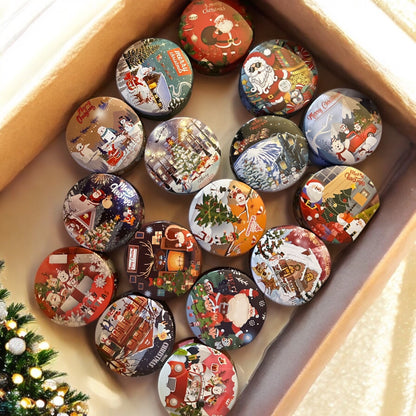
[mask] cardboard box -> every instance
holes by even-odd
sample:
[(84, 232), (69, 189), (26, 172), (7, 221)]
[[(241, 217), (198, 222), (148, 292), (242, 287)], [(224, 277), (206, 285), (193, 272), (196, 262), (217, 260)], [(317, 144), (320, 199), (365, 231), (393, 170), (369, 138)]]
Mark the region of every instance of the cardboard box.
[[(263, 0), (255, 3), (265, 14), (254, 8), (256, 42), (267, 38), (289, 36), (302, 42), (317, 57), (320, 74), (320, 92), (339, 86), (358, 86), (376, 98), (386, 119), (382, 142), (374, 155), (358, 167), (373, 178), (381, 194), (381, 208), (363, 235), (349, 248), (336, 255), (334, 269), (330, 279), (312, 302), (298, 309), (269, 305), (269, 316), (260, 337), (247, 347), (233, 353), (241, 382), (241, 393), (230, 415), (290, 414), (358, 318), (380, 292), (405, 251), (408, 235), (415, 226), (416, 195), (412, 181), (415, 176), (413, 136), (407, 135), (414, 123), (412, 99), (397, 94), (395, 85), (362, 60), (362, 50), (351, 44), (337, 28), (312, 6), (313, 2), (275, 2)], [(109, 372), (94, 353), (93, 328), (61, 328), (53, 324), (42, 315), (34, 301), (32, 286), (37, 267), (45, 256), (59, 246), (74, 244), (61, 224), (61, 206), (67, 191), (77, 180), (87, 174), (68, 155), (64, 141), (64, 127), (78, 104), (90, 96), (117, 94), (113, 80), (115, 63), (125, 46), (142, 37), (156, 34), (174, 39), (178, 14), (186, 2), (159, 1), (157, 10), (151, 7), (152, 2), (119, 2), (99, 19), (62, 66), (55, 69), (21, 105), (18, 110), (5, 118), (0, 128), (0, 148), (2, 152), (0, 208), (2, 215), (0, 231), (4, 237), (0, 245), (0, 255), (6, 264), (6, 271), (0, 275), (3, 285), (11, 291), (13, 300), (24, 302), (35, 316), (41, 332), (60, 353), (56, 368), (68, 372), (68, 383), (91, 395), (91, 413), (100, 415), (133, 414), (138, 410), (152, 414), (164, 414), (155, 391), (156, 375), (128, 381)], [(239, 101), (235, 73), (214, 78), (196, 74), (194, 91), (189, 103), (180, 115), (199, 117), (221, 136), (226, 160), (228, 151), (227, 144), (239, 125), (251, 118)], [(140, 190), (145, 201), (146, 220), (171, 219), (187, 225), (186, 212), (190, 198), (156, 192), (142, 165), (125, 175)], [(295, 222), (290, 208), (293, 189), (286, 192), (263, 196), (268, 212), (268, 226)], [(220, 259), (206, 255), (205, 269), (218, 265), (228, 265), (247, 270), (246, 258)], [(182, 303), (178, 300), (170, 305), (178, 317), (178, 337), (188, 335)], [(219, 176), (225, 177), (232, 173), (225, 159)], [(123, 268), (122, 252), (117, 252), (114, 259), (118, 268)], [(156, 122), (144, 121), (148, 134)], [(29, 137), (21, 132), (34, 131)], [(407, 204), (397, 204), (405, 197)], [(121, 282), (120, 291), (127, 287)], [(356, 71), (349, 71), (351, 63)]]

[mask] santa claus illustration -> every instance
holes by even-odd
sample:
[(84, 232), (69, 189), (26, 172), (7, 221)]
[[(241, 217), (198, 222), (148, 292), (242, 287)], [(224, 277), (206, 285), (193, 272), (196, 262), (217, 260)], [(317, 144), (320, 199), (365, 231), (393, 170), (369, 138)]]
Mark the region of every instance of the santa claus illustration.
[(262, 52), (252, 52), (248, 57), (244, 63), (244, 70), (252, 87), (250, 91), (259, 95), (267, 104), (268, 111), (273, 112), (277, 112), (283, 110), (286, 106), (286, 102), (290, 102), (290, 91), (292, 85), (290, 81), (290, 73), (284, 69), (275, 69), (275, 57), (271, 50), (267, 48)]
[(308, 223), (313, 222), (318, 222), (322, 221), (321, 216), (325, 208), (322, 206), (324, 186), (318, 179), (312, 178), (305, 184), (300, 195), (301, 210), (304, 217)]

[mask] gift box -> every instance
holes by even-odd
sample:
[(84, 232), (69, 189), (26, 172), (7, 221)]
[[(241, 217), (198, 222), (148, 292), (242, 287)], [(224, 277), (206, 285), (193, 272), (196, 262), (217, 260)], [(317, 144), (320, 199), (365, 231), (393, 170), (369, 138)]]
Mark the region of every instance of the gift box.
[[(319, 92), (338, 87), (354, 87), (373, 97), (381, 111), (384, 124), (382, 141), (375, 153), (358, 167), (373, 179), (380, 194), (381, 208), (357, 241), (346, 249), (333, 250), (334, 264), (330, 278), (312, 301), (300, 307), (284, 307), (269, 303), (267, 320), (260, 334), (249, 346), (231, 352), (241, 382), (238, 398), (230, 414), (240, 415), (259, 414), (290, 414), (340, 345), (354, 324), (381, 292), (409, 245), (408, 239), (415, 226), (413, 215), (416, 199), (413, 183), (415, 172), (413, 143), (415, 126), (413, 85), (402, 83), (407, 80), (392, 75), (397, 58), (391, 49), (391, 68), (383, 62), (381, 67), (377, 55), (343, 31), (337, 22), (314, 2), (276, 2), (264, 0), (247, 5), (254, 18), (255, 42), (276, 37), (295, 39), (309, 49), (319, 64)], [(188, 2), (159, 1), (156, 9), (150, 1), (114, 3), (95, 17), (65, 53), (65, 58), (36, 80), (32, 89), (3, 119), (0, 129), (0, 147), (2, 151), (0, 208), (2, 212), (0, 254), (7, 267), (1, 275), (2, 284), (10, 290), (14, 299), (24, 302), (35, 316), (43, 334), (61, 354), (56, 367), (68, 373), (70, 383), (91, 396), (90, 405), (92, 414), (132, 414), (138, 410), (152, 414), (165, 414), (157, 396), (156, 375), (128, 380), (110, 373), (97, 357), (93, 347), (93, 328), (58, 328), (41, 314), (35, 303), (32, 287), (37, 268), (46, 254), (59, 247), (74, 243), (62, 225), (62, 204), (69, 188), (87, 173), (70, 158), (65, 143), (64, 128), (78, 105), (93, 96), (118, 96), (114, 78), (115, 66), (121, 52), (132, 42), (147, 36), (165, 37), (177, 42), (178, 15)], [(212, 77), (195, 73), (194, 87), (190, 101), (180, 114), (199, 118), (212, 128), (221, 142), (223, 158), (218, 177), (232, 177), (228, 162), (229, 144), (239, 126), (252, 117), (238, 100), (237, 71), (218, 77)], [(191, 200), (189, 195), (173, 195), (155, 187), (141, 162), (124, 176), (139, 189), (144, 199), (146, 221), (171, 220), (187, 226), (187, 210)], [(283, 192), (263, 195), (268, 214), (268, 227), (295, 222), (291, 209), (294, 187)], [(226, 259), (205, 253), (203, 267), (230, 266), (248, 270), (247, 257)], [(189, 335), (182, 298), (170, 303), (176, 319), (178, 338)], [(121, 271), (119, 291), (128, 290), (123, 271), (123, 251), (114, 253), (115, 266)], [(158, 123), (142, 119), (147, 135)], [(299, 123), (301, 114), (293, 119)], [(373, 43), (378, 43), (373, 32)]]

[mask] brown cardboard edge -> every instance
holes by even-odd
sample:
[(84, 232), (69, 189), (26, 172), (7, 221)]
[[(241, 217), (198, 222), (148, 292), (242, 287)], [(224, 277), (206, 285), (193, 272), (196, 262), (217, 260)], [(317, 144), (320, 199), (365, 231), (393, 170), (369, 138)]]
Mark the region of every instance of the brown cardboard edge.
[[(320, 58), (342, 78), (352, 79), (362, 91), (374, 99), (378, 106), (384, 120), (388, 121), (411, 140), (416, 141), (414, 133), (416, 126), (416, 98), (410, 96), (402, 85), (394, 81), (396, 77), (386, 68), (381, 68), (369, 50), (365, 50), (351, 41), (339, 27), (326, 17), (313, 0), (282, 0), (278, 2), (273, 0), (258, 0), (255, 5), (267, 16), (271, 16), (283, 30), (313, 52), (315, 56)], [(377, 42), (376, 35), (373, 42)]]
[(354, 326), (372, 304), (381, 294), (383, 289), (406, 251), (406, 243), (408, 248), (409, 236), (413, 234), (416, 229), (416, 214), (414, 214), (404, 228), (390, 249), (379, 263), (374, 271), (338, 320), (336, 326), (333, 327), (319, 347), (315, 350), (313, 355), (273, 412), (273, 416), (282, 416), (292, 414), (313, 383), (336, 352)]
[(20, 171), (51, 141), (64, 129), (76, 106), (95, 93), (104, 82), (114, 76), (116, 61), (126, 46), (144, 36), (148, 37), (157, 32), (184, 7), (186, 0), (159, 0), (156, 7), (152, 7), (153, 2), (149, 0), (138, 1), (130, 0), (119, 0), (98, 18), (80, 40), (76, 47), (62, 60), (62, 64), (52, 69), (34, 86), (32, 90), (3, 120), (0, 126), (0, 151), (2, 158), (0, 181), (0, 190), (7, 186)]
[[(372, 220), (370, 225), (355, 243), (345, 250), (343, 255), (338, 261), (327, 282), (320, 290), (312, 301), (298, 308), (294, 313), (289, 323), (268, 348), (260, 365), (256, 370), (231, 411), (229, 416), (250, 416), (260, 409), (262, 414), (280, 416), (290, 415), (300, 402), (304, 395), (341, 344), (355, 323), (381, 292), (403, 255), (407, 237), (416, 227), (416, 189), (413, 184), (416, 173), (416, 147), (412, 144), (407, 156), (385, 190), (381, 198), (381, 208)], [(403, 199), (406, 194), (406, 204), (397, 203)]]

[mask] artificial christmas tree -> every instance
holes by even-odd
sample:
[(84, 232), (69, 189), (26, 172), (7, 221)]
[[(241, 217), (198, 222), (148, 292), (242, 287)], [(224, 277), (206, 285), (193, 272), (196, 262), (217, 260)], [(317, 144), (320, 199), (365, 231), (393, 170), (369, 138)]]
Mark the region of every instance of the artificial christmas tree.
[[(7, 306), (4, 300), (9, 296), (9, 292), (4, 288), (0, 288), (0, 343), (3, 347), (0, 351), (0, 416), (85, 416), (89, 412), (86, 402), (88, 398), (85, 394), (72, 390), (67, 383), (58, 380), (66, 374), (44, 368), (57, 354), (40, 335), (31, 330), (26, 329), (26, 325), (34, 320), (32, 315), (23, 313), (24, 305), (19, 303), (12, 303)], [(4, 264), (0, 262), (0, 269)]]

